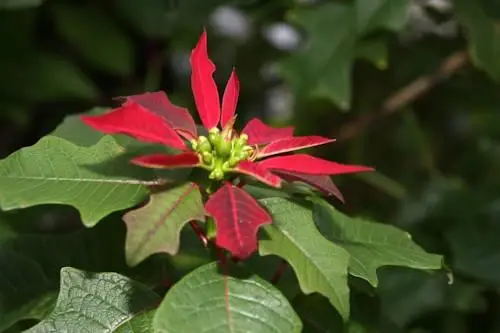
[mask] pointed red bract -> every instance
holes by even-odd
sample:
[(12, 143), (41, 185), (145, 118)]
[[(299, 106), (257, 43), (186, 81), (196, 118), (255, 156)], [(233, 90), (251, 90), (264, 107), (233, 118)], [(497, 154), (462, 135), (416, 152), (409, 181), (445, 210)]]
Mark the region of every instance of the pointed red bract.
[(259, 162), (259, 165), (267, 169), (276, 169), (299, 172), (307, 174), (326, 175), (330, 175), (352, 173), (370, 171), (374, 171), (374, 169), (366, 166), (348, 165), (338, 163), (326, 160), (305, 154), (297, 154), (293, 155), (281, 156), (269, 158)]
[(213, 78), (213, 74), (215, 70), (215, 66), (209, 58), (207, 50), (207, 40), (206, 31), (203, 31), (199, 41), (192, 53), (190, 59), (192, 73), (191, 74), (191, 85), (198, 113), (205, 128), (210, 129), (215, 127), (218, 125), (220, 116), (220, 105), (219, 96), (216, 84)]
[(272, 220), (267, 211), (260, 206), (256, 200), (243, 190), (227, 182), (215, 193), (210, 197), (205, 206), (206, 212), (213, 217), (216, 225), (216, 245), (227, 250), (235, 257), (239, 259), (246, 259), (257, 249), (257, 234), (258, 230), (261, 225), (270, 224)]
[(277, 188), (281, 186), (281, 179), (277, 176), (272, 173), (268, 170), (260, 166), (256, 163), (248, 161), (241, 161), (238, 165), (234, 170), (241, 173), (251, 176), (260, 181), (270, 186)]
[(255, 144), (265, 144), (274, 141), (289, 138), (293, 136), (294, 127), (274, 128), (269, 126), (265, 124), (257, 118), (254, 118), (248, 122), (242, 131), (244, 133), (248, 135), (248, 144), (254, 145)]
[(172, 128), (180, 132), (181, 135), (185, 135), (187, 140), (196, 138), (197, 134), (196, 125), (192, 117), (187, 109), (173, 104), (163, 90), (151, 93), (147, 92), (143, 94), (123, 97), (128, 101), (133, 101), (138, 103), (150, 111), (160, 116), (170, 124)]
[(234, 69), (233, 70), (226, 86), (223, 97), (221, 117), (221, 127), (224, 128), (228, 122), (230, 122), (234, 116), (238, 100), (239, 92), (239, 82), (238, 78)]
[(319, 136), (305, 136), (303, 137), (294, 137), (271, 142), (270, 144), (259, 150), (257, 157), (258, 158), (289, 152), (301, 149), (308, 148), (329, 143), (334, 142), (336, 139), (330, 139)]
[(175, 148), (184, 149), (185, 145), (183, 141), (164, 119), (157, 115), (147, 110), (139, 104), (130, 100), (120, 107), (102, 115), (94, 116), (81, 116), (82, 121), (89, 126), (101, 132), (109, 134), (125, 134), (133, 137), (141, 141), (153, 143), (158, 143)]
[(316, 188), (324, 194), (328, 196), (334, 196), (344, 203), (344, 198), (342, 194), (336, 185), (332, 181), (330, 176), (326, 175), (312, 175), (301, 173), (289, 171), (279, 170), (273, 170), (271, 171), (279, 176), (283, 179), (290, 182), (295, 181), (300, 181), (310, 185)]
[(131, 160), (131, 163), (145, 167), (162, 169), (169, 168), (177, 168), (194, 167), (198, 165), (200, 161), (198, 156), (195, 153), (187, 152), (176, 155), (156, 154), (141, 156), (137, 157)]

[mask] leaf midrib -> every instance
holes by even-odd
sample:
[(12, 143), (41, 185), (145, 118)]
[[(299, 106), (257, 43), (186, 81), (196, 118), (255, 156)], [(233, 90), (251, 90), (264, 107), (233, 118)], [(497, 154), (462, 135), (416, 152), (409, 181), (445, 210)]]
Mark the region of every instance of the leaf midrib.
[(161, 179), (153, 180), (145, 181), (147, 180), (122, 179), (114, 179), (92, 178), (75, 178), (53, 177), (25, 176), (0, 176), (0, 179), (26, 180), (44, 181), (57, 182), (78, 182), (101, 183), (114, 183), (134, 185), (156, 185), (163, 184), (163, 181)]

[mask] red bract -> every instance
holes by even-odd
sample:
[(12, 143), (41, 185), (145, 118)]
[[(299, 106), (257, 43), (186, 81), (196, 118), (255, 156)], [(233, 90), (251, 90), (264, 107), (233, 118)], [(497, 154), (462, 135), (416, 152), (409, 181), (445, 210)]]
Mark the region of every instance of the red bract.
[(265, 224), (269, 224), (272, 220), (268, 213), (245, 191), (229, 183), (225, 183), (215, 194), (210, 197), (205, 206), (206, 212), (213, 217), (216, 224), (217, 232), (216, 241), (219, 246), (230, 250), (233, 256), (240, 258), (245, 258), (255, 251), (257, 244), (257, 232), (260, 226)]
[(259, 227), (271, 221), (271, 217), (249, 194), (227, 182), (233, 174), (246, 175), (275, 188), (280, 188), (283, 181), (301, 181), (314, 187), (327, 195), (333, 195), (343, 201), (342, 195), (330, 179), (330, 175), (371, 171), (369, 167), (353, 165), (345, 165), (304, 154), (289, 154), (296, 150), (330, 143), (335, 140), (317, 136), (294, 137), (292, 127), (272, 128), (258, 119), (252, 119), (239, 134), (233, 127), (239, 92), (239, 83), (235, 70), (231, 74), (224, 92), (221, 104), (216, 84), (213, 78), (215, 67), (208, 56), (206, 32), (202, 35), (191, 55), (190, 62), (192, 67), (191, 86), (200, 120), (209, 133), (208, 137), (198, 136), (195, 123), (187, 109), (172, 104), (165, 93), (157, 92), (125, 97), (122, 106), (102, 115), (81, 117), (86, 124), (102, 132), (112, 134), (119, 133), (129, 135), (141, 141), (163, 144), (178, 149), (180, 153), (172, 155), (158, 154), (135, 157), (131, 162), (145, 167), (156, 168), (174, 168), (199, 167), (209, 171), (209, 178), (217, 182), (226, 181), (224, 185), (210, 197), (205, 207), (206, 213), (214, 218), (217, 229), (216, 244), (241, 259), (247, 258), (256, 248), (256, 234)]

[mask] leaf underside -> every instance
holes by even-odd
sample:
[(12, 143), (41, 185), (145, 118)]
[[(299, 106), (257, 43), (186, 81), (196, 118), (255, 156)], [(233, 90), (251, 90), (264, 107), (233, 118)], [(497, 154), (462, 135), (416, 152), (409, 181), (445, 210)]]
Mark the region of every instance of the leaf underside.
[(25, 332), (27, 333), (66, 332), (72, 332), (77, 333), (81, 332), (112, 333), (124, 323), (132, 319), (138, 314), (146, 309), (153, 307), (160, 300), (157, 295), (140, 284), (124, 276), (114, 273), (92, 273), (66, 267), (61, 270), (61, 286), (56, 306), (51, 314), (41, 322)]
[(163, 252), (175, 255), (178, 251), (179, 247), (180, 233), (185, 224), (191, 220), (195, 220), (204, 221), (204, 208), (200, 192), (197, 185), (193, 183), (186, 183), (166, 190), (161, 192), (151, 194), (150, 200), (144, 207), (131, 211), (124, 215), (123, 219), (127, 226), (127, 234), (125, 250), (127, 261), (132, 266), (136, 265), (154, 253)]
[(51, 311), (56, 301), (61, 268), (65, 266), (77, 267), (81, 269), (96, 271), (108, 270), (121, 272), (127, 270), (123, 253), (125, 229), (121, 222), (111, 218), (90, 229), (84, 229), (68, 235), (47, 235), (19, 234), (13, 231), (9, 235), (5, 235), (3, 228), (0, 233), (0, 332), (22, 319), (34, 319), (41, 320)]

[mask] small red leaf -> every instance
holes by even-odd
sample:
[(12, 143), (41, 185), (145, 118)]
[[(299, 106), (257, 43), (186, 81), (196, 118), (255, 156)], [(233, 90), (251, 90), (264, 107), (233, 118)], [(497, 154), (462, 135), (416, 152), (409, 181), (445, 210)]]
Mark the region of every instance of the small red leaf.
[(244, 133), (248, 135), (248, 144), (265, 144), (274, 141), (289, 138), (293, 136), (294, 127), (277, 128), (273, 128), (265, 124), (257, 118), (254, 118), (248, 122), (242, 131)]
[(300, 172), (306, 174), (329, 175), (374, 171), (374, 169), (370, 167), (354, 165), (346, 165), (326, 160), (305, 154), (297, 154), (293, 155), (281, 156), (269, 158), (259, 162), (259, 165), (267, 169), (278, 169), (288, 171)]
[(239, 259), (246, 259), (257, 249), (257, 233), (260, 226), (271, 223), (272, 219), (265, 209), (260, 206), (256, 200), (243, 190), (228, 183), (227, 183), (209, 198), (205, 206), (206, 212), (212, 216), (215, 222), (217, 231), (216, 242), (217, 246), (226, 249), (235, 257)]
[(165, 119), (174, 129), (180, 131), (180, 135), (188, 134), (187, 140), (197, 137), (197, 132), (196, 125), (192, 117), (187, 109), (173, 104), (163, 90), (151, 93), (147, 92), (143, 94), (123, 97), (128, 101), (133, 101), (138, 103), (150, 111), (151, 111)]
[(330, 176), (326, 175), (312, 175), (301, 173), (289, 171), (279, 170), (273, 170), (271, 171), (287, 181), (301, 181), (310, 185), (316, 188), (323, 193), (328, 196), (334, 196), (344, 203), (344, 198), (342, 194), (336, 185), (332, 181)]
[(225, 91), (223, 97), (221, 119), (221, 127), (224, 128), (228, 122), (229, 122), (233, 119), (235, 112), (238, 100), (239, 92), (239, 82), (238, 78), (234, 69), (233, 70), (226, 86)]
[(141, 141), (153, 143), (159, 143), (168, 146), (180, 149), (185, 149), (185, 144), (178, 135), (163, 118), (149, 111), (139, 104), (130, 100), (121, 107), (104, 114), (96, 116), (81, 116), (82, 121), (89, 126), (101, 132), (109, 134), (125, 134), (133, 137)]
[(191, 53), (190, 61), (192, 70), (191, 77), (191, 84), (196, 106), (202, 122), (205, 128), (210, 129), (215, 127), (218, 125), (220, 116), (220, 105), (219, 96), (216, 84), (213, 78), (213, 73), (215, 70), (215, 66), (209, 58), (207, 51), (207, 42), (206, 31), (203, 32), (198, 43)]
[(248, 161), (241, 161), (235, 169), (235, 171), (251, 176), (264, 183), (268, 185), (273, 187), (277, 187), (277, 188), (281, 186), (281, 179), (277, 176), (272, 173), (267, 169), (260, 166), (256, 163)]
[(297, 150), (316, 146), (321, 145), (328, 143), (334, 142), (336, 139), (330, 139), (318, 136), (306, 136), (302, 137), (295, 137), (274, 141), (269, 144), (260, 150), (256, 158), (261, 158), (263, 157)]
[(176, 155), (156, 154), (141, 156), (137, 157), (131, 160), (131, 163), (145, 167), (162, 169), (167, 168), (178, 168), (193, 167), (199, 165), (199, 157), (195, 153), (187, 152)]

